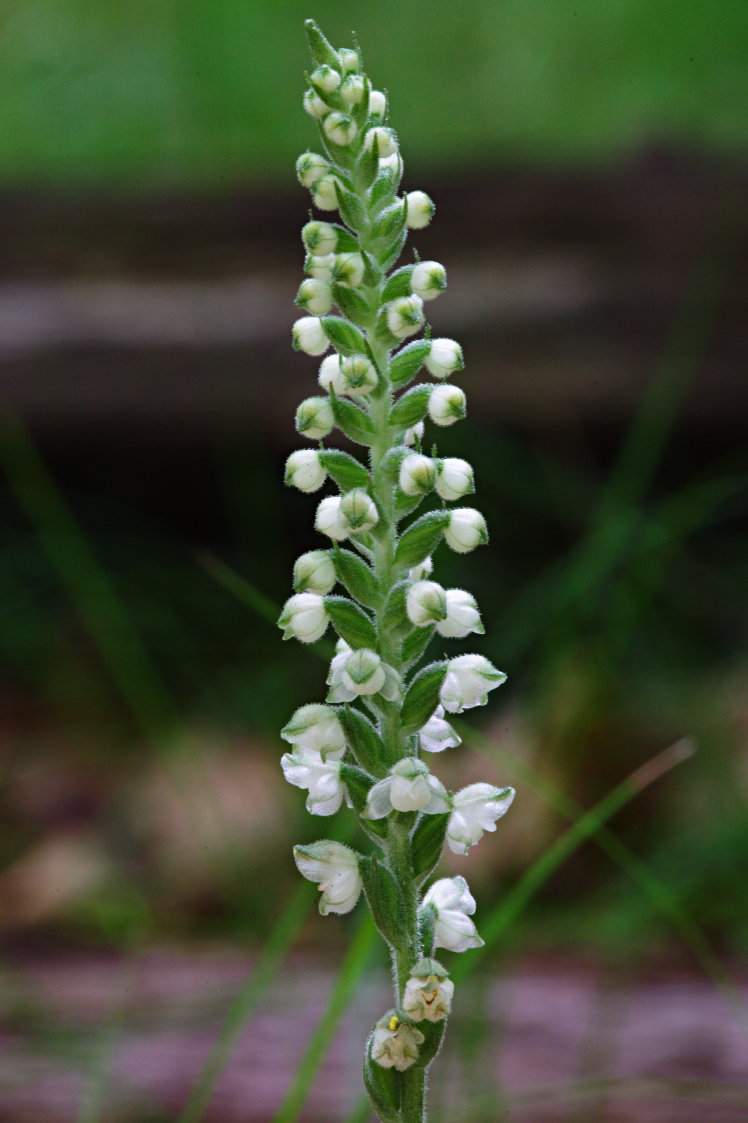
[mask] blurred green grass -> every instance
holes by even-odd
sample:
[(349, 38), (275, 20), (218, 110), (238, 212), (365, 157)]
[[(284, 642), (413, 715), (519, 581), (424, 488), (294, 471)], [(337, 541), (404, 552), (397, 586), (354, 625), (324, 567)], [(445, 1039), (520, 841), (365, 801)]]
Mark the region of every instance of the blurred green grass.
[(311, 7), (294, 0), (239, 2), (226, 0), (9, 0), (3, 10), (0, 60), (4, 89), (0, 104), (0, 178), (8, 183), (101, 182), (134, 191), (160, 183), (262, 182), (285, 176), (297, 154), (309, 145), (309, 123), (299, 111), (302, 72), (307, 63), (302, 19), (314, 15), (335, 43), (349, 43), (353, 29), (365, 46), (367, 68), (375, 80), (387, 85), (410, 160), (457, 170), (464, 161), (481, 167), (507, 161), (547, 164), (552, 161), (597, 160), (646, 144), (662, 142), (732, 154), (746, 152), (748, 23), (742, 0), (675, 2), (671, 0), (504, 0), (497, 2), (434, 0), (427, 5), (389, 0), (321, 0)]

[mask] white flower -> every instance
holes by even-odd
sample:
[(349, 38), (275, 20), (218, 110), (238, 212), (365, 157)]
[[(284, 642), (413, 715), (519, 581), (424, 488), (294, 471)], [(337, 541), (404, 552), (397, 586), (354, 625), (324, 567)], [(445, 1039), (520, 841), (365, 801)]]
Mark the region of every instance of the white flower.
[(370, 90), (368, 109), (371, 115), (376, 115), (382, 118), (386, 116), (387, 102), (386, 95), (381, 90)]
[(446, 338), (432, 339), (430, 351), (424, 361), (426, 367), (433, 376), (440, 379), (444, 379), (454, 372), (464, 368), (464, 360), (461, 346), (456, 341)]
[[(437, 478), (435, 484), (435, 489), (440, 497), (446, 501), (456, 500), (475, 490), (473, 470), (470, 464), (463, 459), (447, 457), (438, 461), (437, 466)], [(457, 389), (453, 387), (442, 387), (446, 389)]]
[(323, 130), (330, 141), (339, 146), (345, 146), (351, 143), (357, 133), (356, 123), (348, 116), (338, 111), (331, 111), (323, 120)]
[(436, 624), (436, 631), (445, 638), (463, 638), (473, 632), (483, 634), (485, 630), (482, 624), (477, 604), (474, 597), (463, 589), (451, 589), (446, 591), (446, 617)]
[(381, 1020), (374, 1029), (371, 1039), (371, 1059), (384, 1068), (394, 1068), (400, 1072), (406, 1071), (417, 1061), (419, 1053), (418, 1047), (425, 1041), (424, 1035), (416, 1028), (393, 1014)]
[(329, 618), (326, 611), (323, 598), (316, 594), (304, 592), (292, 595), (286, 602), (278, 620), (278, 626), (284, 630), (283, 639), (295, 638), (305, 643), (315, 642), (323, 635), (329, 623)]
[(316, 255), (310, 254), (306, 256), (304, 267), (306, 273), (311, 277), (317, 280), (329, 283), (333, 278), (333, 272), (335, 260), (335, 254), (329, 253), (325, 255)]
[(331, 662), (327, 682), (330, 687), (327, 700), (332, 703), (349, 702), (361, 696), (367, 696), (378, 692), (389, 701), (399, 700), (401, 696), (399, 678), (393, 668), (382, 662), (378, 654), (369, 649), (359, 649), (352, 651), (342, 639), (336, 646), (336, 654)]
[(316, 119), (320, 120), (330, 113), (330, 108), (311, 87), (305, 91), (303, 98), (303, 105), (304, 109), (308, 114)]
[(514, 788), (508, 787), (501, 789), (486, 783), (474, 783), (457, 792), (453, 797), (453, 809), (448, 822), (446, 839), (449, 849), (455, 854), (466, 855), (471, 847), (479, 841), (485, 831), (496, 831), (496, 821), (503, 816), (512, 804), (515, 794)]
[(456, 553), (466, 553), (471, 551), (479, 545), (488, 543), (488, 534), (485, 520), (480, 512), (472, 508), (455, 508), (450, 513), (450, 519), (444, 531), (444, 538), (447, 544)]
[(340, 283), (354, 288), (359, 286), (363, 280), (365, 268), (362, 255), (357, 252), (349, 252), (336, 255), (332, 278)]
[(318, 909), (323, 916), (331, 913), (344, 914), (350, 912), (358, 901), (362, 887), (357, 855), (349, 847), (337, 842), (324, 840), (307, 846), (296, 846), (293, 851), (294, 859), (300, 873), (307, 879), (316, 883), (322, 894)]
[(433, 561), (431, 556), (427, 556), (421, 563), (409, 569), (408, 574), (409, 579), (414, 582), (424, 580), (430, 576), (433, 571)]
[(314, 750), (301, 747), (292, 753), (285, 753), (281, 759), (281, 766), (286, 780), (293, 785), (309, 792), (305, 807), (309, 813), (324, 816), (335, 814), (339, 810), (346, 792), (345, 786), (340, 777), (341, 762), (330, 754), (324, 759)]
[(396, 135), (392, 129), (383, 127), (373, 127), (367, 132), (364, 143), (364, 150), (371, 153), (376, 139), (378, 146), (378, 152), (379, 158), (386, 158), (398, 152), (398, 145)]
[(409, 620), (417, 627), (423, 627), (440, 623), (445, 620), (447, 609), (445, 591), (441, 585), (436, 582), (427, 580), (419, 580), (409, 587), (406, 597), (406, 610)]
[[(308, 253), (316, 257), (327, 257), (335, 252), (338, 241), (338, 232), (332, 224), (322, 221), (314, 220), (307, 223), (302, 229), (302, 240)], [(315, 181), (316, 182), (323, 176), (319, 176)], [(331, 277), (325, 277), (328, 281)]]
[(398, 184), (402, 176), (403, 166), (402, 159), (400, 153), (395, 153), (387, 157), (379, 159), (379, 171), (387, 169), (393, 172), (396, 181)]
[(422, 229), (429, 224), (435, 211), (435, 205), (428, 195), (421, 191), (412, 191), (406, 195), (407, 217), (407, 226), (413, 229)]
[(385, 818), (393, 809), (401, 812), (418, 811), (428, 814), (436, 814), (448, 811), (451, 805), (448, 793), (441, 782), (429, 772), (427, 765), (421, 760), (410, 756), (402, 759), (391, 768), (389, 776), (373, 785), (368, 794), (366, 808), (361, 817), (371, 820)]
[(443, 707), (439, 705), (432, 716), (419, 731), (420, 750), (431, 752), (440, 752), (451, 747), (456, 747), (461, 743), (461, 739), (449, 723), (445, 720)]
[(364, 95), (365, 85), (363, 77), (357, 74), (350, 74), (344, 81), (340, 89), (340, 95), (343, 101), (348, 105), (356, 105), (361, 103)]
[(307, 278), (301, 283), (295, 300), (296, 304), (316, 316), (326, 315), (331, 310), (333, 303), (331, 286), (328, 281), (312, 278)]
[(405, 431), (402, 436), (403, 443), (407, 446), (413, 446), (418, 438), (420, 441), (423, 437), (425, 429), (423, 420)]
[(294, 349), (301, 350), (310, 355), (317, 356), (323, 353), (329, 346), (329, 341), (319, 318), (312, 316), (307, 316), (301, 318), (294, 323), (292, 330), (292, 341)]
[(446, 271), (443, 265), (435, 261), (425, 261), (416, 264), (410, 277), (411, 290), (425, 301), (434, 300), (446, 287)]
[(422, 959), (412, 968), (411, 975), (406, 984), (403, 999), (403, 1011), (416, 1021), (426, 1020), (432, 1022), (438, 1022), (447, 1017), (450, 1012), (454, 990), (454, 984), (448, 977), (447, 971), (435, 959)]
[(450, 713), (457, 713), (486, 703), (488, 692), (498, 687), (505, 681), (507, 676), (496, 668), (485, 657), (474, 654), (464, 654), (449, 661), (446, 675), (440, 693), (440, 701), (445, 710)]
[(304, 553), (296, 561), (293, 568), (293, 589), (298, 592), (312, 592), (323, 596), (330, 592), (337, 581), (337, 577), (334, 564), (330, 556), (326, 551), (316, 550)]
[(319, 154), (311, 152), (304, 152), (298, 159), (296, 165), (297, 176), (302, 186), (310, 188), (324, 175), (331, 170), (331, 166), (328, 160)]
[(311, 80), (315, 87), (328, 94), (334, 92), (341, 84), (341, 75), (333, 68), (328, 65), (323, 64), (314, 71), (311, 75)]
[(433, 489), (436, 481), (436, 465), (433, 459), (422, 454), (413, 452), (404, 456), (399, 469), (399, 485), (402, 491), (407, 495), (413, 496), (427, 493)]
[(386, 315), (387, 325), (392, 335), (399, 339), (404, 339), (418, 331), (424, 322), (423, 307), (423, 300), (418, 296), (414, 294), (408, 297), (400, 297), (390, 302), (386, 307)]
[(341, 368), (342, 358), (337, 352), (325, 357), (320, 366), (318, 376), (318, 384), (329, 392), (331, 386), (336, 395), (343, 395), (346, 391), (346, 385)]
[(376, 369), (368, 357), (362, 354), (353, 354), (348, 356), (342, 361), (340, 369), (344, 379), (345, 392), (359, 396), (365, 396), (377, 387), (379, 379)]
[(298, 432), (309, 439), (318, 440), (328, 435), (334, 426), (334, 417), (331, 404), (328, 398), (313, 397), (303, 400), (297, 409), (295, 423)]
[(337, 209), (338, 205), (337, 194), (336, 190), (337, 184), (337, 179), (330, 173), (319, 178), (313, 185), (311, 189), (313, 203), (321, 210), (330, 211)]
[(339, 56), (342, 70), (345, 75), (356, 71), (360, 68), (360, 61), (358, 53), (354, 50), (349, 48), (344, 48), (339, 51)]
[(319, 703), (311, 703), (297, 709), (287, 724), (281, 731), (281, 737), (290, 744), (316, 753), (323, 759), (341, 759), (346, 747), (345, 733), (336, 711), (330, 707)]
[(484, 942), (477, 933), (474, 922), (469, 918), (475, 911), (476, 905), (464, 877), (458, 877), (438, 879), (430, 888), (423, 899), (423, 906), (432, 905), (436, 911), (435, 932), (435, 946), (458, 952), (483, 946)]
[(321, 463), (318, 451), (314, 449), (304, 449), (293, 452), (286, 461), (285, 478), (285, 483), (307, 493), (316, 492), (323, 484), (327, 475), (326, 471)]
[(466, 397), (462, 389), (454, 385), (442, 384), (433, 388), (428, 402), (428, 413), (431, 420), (436, 424), (442, 427), (447, 427), (466, 416)]
[(350, 525), (342, 518), (340, 510), (341, 496), (328, 496), (321, 500), (317, 508), (314, 526), (317, 531), (328, 536), (335, 541), (342, 541), (350, 535)]
[(354, 488), (345, 493), (341, 498), (340, 507), (340, 517), (349, 534), (361, 534), (373, 528), (379, 520), (379, 516), (376, 505), (364, 488)]

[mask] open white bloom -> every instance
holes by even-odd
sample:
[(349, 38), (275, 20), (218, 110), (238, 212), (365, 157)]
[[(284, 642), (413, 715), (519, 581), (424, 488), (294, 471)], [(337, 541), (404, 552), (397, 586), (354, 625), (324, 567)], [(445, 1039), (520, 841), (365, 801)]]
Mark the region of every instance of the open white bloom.
[(387, 104), (386, 96), (383, 91), (377, 90), (370, 90), (368, 109), (371, 115), (377, 115), (384, 119), (386, 114)]
[(300, 285), (295, 302), (299, 306), (316, 316), (326, 315), (331, 310), (333, 303), (332, 290), (328, 281), (313, 278), (307, 278)]
[(334, 703), (349, 702), (361, 696), (369, 696), (380, 692), (386, 700), (394, 701), (399, 700), (401, 696), (399, 677), (393, 668), (383, 662), (378, 654), (370, 649), (358, 649), (353, 651), (341, 640), (336, 647), (336, 654), (331, 662), (327, 683), (331, 687), (326, 701)]
[(305, 643), (315, 642), (323, 635), (329, 623), (329, 618), (326, 611), (323, 598), (316, 594), (304, 592), (292, 595), (286, 602), (278, 620), (278, 626), (283, 628), (283, 639), (295, 638)]
[(291, 744), (317, 753), (323, 760), (329, 758), (341, 760), (346, 747), (346, 740), (344, 730), (335, 710), (320, 703), (311, 703), (297, 709), (287, 724), (281, 731), (281, 737)]
[(319, 178), (313, 185), (311, 189), (313, 203), (321, 210), (330, 211), (337, 209), (338, 205), (337, 194), (337, 180), (335, 176), (328, 174)]
[(411, 496), (426, 494), (434, 488), (438, 469), (434, 460), (422, 454), (413, 452), (404, 456), (399, 469), (399, 486), (404, 493)]
[(341, 498), (339, 512), (343, 524), (347, 529), (347, 534), (361, 534), (373, 528), (379, 520), (379, 516), (376, 505), (365, 488), (354, 488), (345, 493)]
[(457, 747), (461, 742), (461, 738), (445, 719), (443, 706), (439, 705), (429, 720), (419, 731), (419, 740), (421, 751), (440, 752), (451, 747)]
[(301, 350), (310, 355), (316, 356), (322, 354), (330, 346), (329, 341), (319, 318), (311, 316), (305, 316), (295, 322), (292, 329), (292, 342), (294, 349)]
[(433, 571), (433, 561), (431, 556), (427, 556), (421, 563), (409, 569), (408, 574), (409, 579), (414, 582), (424, 580), (430, 576)]
[(311, 277), (317, 280), (329, 283), (333, 278), (333, 272), (335, 261), (335, 253), (329, 253), (325, 255), (307, 255), (304, 267), (307, 274)]
[(447, 1017), (450, 1012), (454, 989), (454, 984), (448, 977), (448, 973), (438, 961), (429, 958), (421, 960), (413, 967), (404, 992), (402, 1008), (414, 1021), (423, 1021), (438, 1022)]
[(362, 354), (353, 354), (346, 357), (341, 363), (341, 372), (344, 379), (345, 391), (353, 395), (364, 396), (376, 389), (379, 380), (376, 369), (368, 357)]
[(310, 77), (315, 87), (322, 90), (326, 94), (332, 93), (340, 87), (342, 79), (340, 73), (331, 66), (325, 64), (315, 69)]
[(331, 111), (325, 117), (323, 123), (323, 130), (330, 141), (339, 146), (346, 146), (357, 136), (357, 128), (355, 122), (348, 116), (338, 111)]
[(371, 152), (376, 141), (378, 145), (378, 154), (380, 158), (386, 158), (398, 152), (398, 145), (396, 135), (392, 129), (379, 126), (369, 129), (365, 137), (364, 148), (366, 152)]
[(345, 104), (350, 105), (355, 105), (360, 104), (363, 98), (365, 90), (365, 85), (363, 77), (357, 74), (350, 74), (345, 79), (340, 89), (340, 95)]
[(297, 176), (302, 186), (310, 188), (324, 175), (330, 171), (331, 166), (328, 160), (320, 154), (311, 152), (304, 152), (298, 159), (296, 165)]
[(406, 196), (407, 216), (407, 226), (412, 229), (421, 229), (426, 227), (430, 222), (435, 211), (435, 205), (428, 195), (421, 190), (409, 192)]
[(293, 571), (293, 587), (296, 592), (312, 592), (323, 596), (330, 592), (338, 580), (333, 560), (326, 551), (314, 550), (305, 553), (299, 556), (294, 564)]
[(486, 783), (473, 783), (454, 794), (452, 803), (453, 809), (448, 822), (446, 839), (449, 849), (455, 854), (466, 855), (471, 847), (479, 841), (485, 831), (496, 831), (496, 821), (506, 813), (515, 798), (515, 790), (510, 787), (501, 789)]
[(488, 533), (485, 520), (481, 513), (472, 508), (455, 508), (450, 513), (450, 519), (444, 531), (444, 538), (447, 544), (456, 553), (466, 553), (471, 551), (479, 545), (486, 544), (488, 540)]
[(425, 1040), (423, 1033), (394, 1014), (381, 1019), (374, 1029), (371, 1040), (371, 1059), (384, 1068), (394, 1068), (400, 1072), (406, 1071), (417, 1061), (419, 1054), (419, 1047)]
[(394, 809), (401, 812), (418, 811), (428, 814), (436, 814), (448, 811), (451, 805), (449, 795), (441, 782), (432, 775), (424, 762), (414, 757), (405, 757), (391, 768), (388, 777), (375, 783), (368, 793), (366, 809), (362, 814), (362, 818), (373, 820), (384, 818)]
[(322, 895), (319, 904), (319, 911), (323, 916), (329, 913), (344, 914), (350, 912), (358, 901), (362, 888), (362, 884), (357, 855), (352, 849), (338, 842), (325, 840), (306, 846), (296, 846), (293, 851), (294, 859), (299, 871), (307, 880), (316, 883)]
[(319, 753), (311, 749), (301, 747), (290, 753), (285, 753), (281, 759), (281, 766), (286, 780), (291, 784), (309, 792), (305, 807), (309, 813), (324, 816), (335, 814), (339, 810), (346, 792), (345, 786), (340, 777), (341, 761), (329, 753), (324, 760)]
[(436, 624), (438, 625), (445, 620), (447, 612), (447, 604), (445, 591), (441, 585), (436, 582), (427, 580), (420, 580), (411, 585), (406, 594), (406, 612), (411, 623), (418, 627), (423, 627)]
[(412, 294), (411, 296), (398, 298), (392, 301), (387, 305), (386, 318), (389, 330), (397, 339), (404, 339), (418, 331), (424, 322), (423, 301), (419, 296)]
[[(338, 232), (332, 224), (322, 221), (314, 220), (307, 223), (302, 229), (302, 240), (307, 251), (311, 256), (326, 258), (334, 254), (338, 243)], [(330, 280), (329, 276), (323, 278)], [(323, 178), (319, 175), (318, 179)]]
[(428, 403), (428, 415), (435, 424), (441, 427), (447, 427), (466, 416), (466, 396), (461, 388), (454, 385), (442, 384), (433, 388)]
[(341, 496), (328, 496), (321, 500), (317, 508), (314, 525), (317, 531), (336, 541), (342, 541), (351, 535), (350, 525), (341, 514)]
[(426, 367), (433, 376), (443, 380), (453, 373), (464, 368), (464, 360), (461, 346), (456, 341), (446, 338), (439, 338), (432, 341), (430, 350), (424, 361)]
[(410, 277), (411, 290), (425, 301), (434, 300), (446, 287), (446, 271), (443, 265), (435, 261), (425, 261), (416, 264)]
[(484, 942), (478, 934), (474, 922), (469, 918), (475, 913), (476, 905), (463, 876), (439, 879), (430, 888), (423, 899), (423, 906), (432, 905), (436, 911), (435, 932), (435, 946), (458, 952), (483, 946)]
[(317, 93), (314, 89), (310, 88), (305, 91), (303, 98), (303, 106), (305, 111), (311, 116), (318, 120), (324, 119), (325, 115), (330, 114), (330, 108)]
[(331, 404), (328, 398), (314, 397), (303, 400), (297, 409), (295, 421), (297, 430), (300, 434), (312, 440), (318, 440), (328, 435), (334, 426), (334, 417)]
[(349, 252), (336, 255), (333, 273), (333, 279), (342, 284), (351, 287), (358, 287), (363, 280), (365, 268), (362, 254), (355, 252)]
[(346, 384), (341, 369), (342, 357), (336, 352), (325, 357), (320, 366), (318, 376), (318, 382), (320, 386), (328, 391), (332, 388), (336, 395), (343, 395), (346, 391)]
[(463, 638), (474, 632), (482, 635), (485, 631), (482, 624), (478, 607), (474, 597), (463, 589), (451, 589), (446, 591), (446, 617), (436, 624), (436, 631), (445, 638)]
[(475, 490), (473, 470), (470, 464), (463, 459), (448, 457), (437, 461), (437, 478), (435, 484), (435, 489), (441, 498), (448, 502), (458, 499)]
[(403, 443), (407, 446), (413, 446), (416, 442), (416, 440), (422, 440), (425, 429), (424, 422), (420, 421), (410, 428), (404, 431), (402, 437)]
[(440, 691), (440, 701), (445, 710), (450, 713), (457, 713), (486, 704), (488, 692), (500, 686), (506, 679), (507, 675), (500, 671), (485, 657), (475, 654), (464, 654), (449, 661), (445, 678)]
[(327, 473), (320, 460), (319, 453), (316, 449), (302, 449), (294, 452), (287, 458), (285, 473), (285, 483), (307, 493), (313, 493), (321, 487), (326, 479)]

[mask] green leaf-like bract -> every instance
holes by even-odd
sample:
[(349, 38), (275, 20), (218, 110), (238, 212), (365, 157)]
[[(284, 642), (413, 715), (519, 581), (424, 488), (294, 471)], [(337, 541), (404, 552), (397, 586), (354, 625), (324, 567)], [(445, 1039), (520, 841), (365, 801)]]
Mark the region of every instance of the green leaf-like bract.
[(409, 568), (419, 564), (432, 553), (441, 541), (450, 517), (450, 511), (443, 510), (429, 512), (418, 519), (405, 530), (398, 541), (395, 554), (395, 564), (401, 568)]
[(366, 487), (369, 482), (369, 474), (366, 468), (354, 457), (344, 451), (336, 449), (320, 449), (319, 454), (319, 461), (338, 486), (344, 491), (359, 487)]
[(346, 705), (339, 711), (339, 717), (344, 729), (349, 746), (359, 765), (372, 775), (382, 778), (387, 774), (386, 748), (374, 725), (363, 713)]
[(409, 685), (402, 707), (401, 716), (403, 732), (407, 734), (419, 730), (431, 717), (439, 704), (439, 694), (446, 675), (448, 663), (438, 662), (429, 665), (418, 672)]
[(371, 445), (374, 441), (374, 427), (370, 417), (362, 408), (346, 399), (330, 394), (330, 401), (336, 425), (350, 440), (363, 445)]
[(390, 412), (388, 420), (393, 427), (410, 428), (425, 417), (433, 387), (428, 384), (422, 384), (412, 388), (400, 397), (394, 404)]
[(370, 618), (355, 602), (339, 596), (326, 596), (324, 600), (326, 610), (335, 629), (340, 637), (354, 649), (363, 648), (374, 648), (376, 644), (376, 630)]
[(417, 340), (408, 344), (395, 354), (390, 363), (390, 378), (394, 386), (402, 386), (417, 374), (420, 370), (431, 349), (431, 342), (427, 340)]
[(421, 881), (430, 875), (441, 856), (450, 812), (439, 814), (422, 816), (411, 837), (411, 854), (414, 876)]
[(335, 348), (345, 356), (356, 353), (362, 353), (366, 354), (368, 350), (365, 338), (357, 327), (342, 318), (330, 316), (321, 317), (321, 323), (326, 335)]
[(379, 584), (372, 570), (360, 556), (350, 551), (336, 546), (333, 557), (337, 576), (353, 598), (361, 604), (372, 609), (377, 609), (381, 602), (382, 596)]
[(375, 922), (383, 938), (394, 947), (403, 949), (407, 945), (408, 937), (408, 923), (406, 906), (401, 889), (391, 872), (376, 857), (362, 858), (359, 864), (365, 894)]

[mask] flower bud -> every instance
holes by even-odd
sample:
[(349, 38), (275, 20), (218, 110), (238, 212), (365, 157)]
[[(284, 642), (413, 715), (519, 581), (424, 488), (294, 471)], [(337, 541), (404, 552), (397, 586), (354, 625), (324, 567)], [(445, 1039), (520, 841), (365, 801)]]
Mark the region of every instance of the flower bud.
[(479, 841), (485, 831), (492, 832), (496, 830), (496, 822), (507, 812), (515, 797), (515, 790), (510, 787), (500, 789), (486, 783), (474, 783), (462, 789), (454, 795), (452, 803), (453, 809), (448, 822), (446, 840), (449, 848), (454, 854), (466, 855), (471, 847)]
[(316, 883), (321, 893), (319, 911), (323, 916), (329, 913), (344, 914), (350, 912), (358, 901), (362, 888), (362, 884), (357, 853), (343, 844), (326, 839), (310, 845), (294, 847), (293, 856), (300, 873), (309, 881)]
[[(329, 223), (315, 220), (307, 223), (302, 229), (302, 239), (305, 247), (310, 255), (317, 257), (325, 257), (334, 253), (338, 240), (338, 231)], [(330, 279), (330, 276), (323, 279)]]
[(378, 375), (376, 369), (372, 363), (364, 354), (354, 354), (345, 358), (341, 363), (340, 369), (344, 379), (345, 392), (360, 396), (364, 396), (376, 388), (378, 384)]
[(349, 117), (338, 111), (331, 111), (323, 120), (323, 130), (330, 141), (339, 146), (347, 146), (356, 137), (357, 129), (355, 122)]
[(408, 577), (412, 582), (416, 582), (424, 580), (430, 576), (433, 571), (433, 561), (431, 556), (427, 556), (421, 563), (408, 570)]
[(361, 75), (355, 74), (350, 74), (345, 79), (340, 89), (340, 95), (344, 103), (348, 105), (356, 105), (360, 104), (363, 98), (365, 90), (365, 84), (364, 79)]
[(326, 115), (330, 113), (330, 108), (321, 98), (314, 89), (308, 88), (303, 97), (303, 105), (304, 109), (309, 115), (318, 120), (322, 120)]
[(447, 607), (445, 591), (442, 586), (435, 582), (426, 580), (421, 580), (414, 583), (408, 590), (406, 598), (406, 611), (409, 619), (416, 627), (423, 627), (440, 623), (446, 619)]
[(474, 483), (473, 469), (469, 463), (459, 458), (445, 458), (437, 461), (437, 476), (435, 486), (438, 495), (446, 501), (456, 500), (475, 490)]
[(333, 278), (333, 272), (335, 260), (335, 255), (331, 253), (323, 256), (307, 255), (304, 264), (304, 269), (308, 276), (314, 279), (330, 283)]
[(316, 181), (313, 185), (311, 189), (313, 203), (321, 210), (330, 211), (337, 209), (338, 203), (336, 190), (337, 182), (336, 178), (330, 174), (326, 174)]
[(332, 290), (329, 281), (312, 278), (306, 278), (300, 286), (295, 301), (296, 305), (303, 308), (315, 316), (322, 316), (328, 314), (333, 305)]
[(420, 421), (410, 428), (404, 431), (402, 437), (403, 443), (407, 446), (414, 446), (417, 440), (422, 440), (425, 429), (423, 421)]
[(319, 385), (328, 391), (332, 388), (336, 395), (344, 395), (346, 391), (346, 383), (341, 370), (342, 357), (337, 352), (327, 356), (322, 362), (319, 369), (318, 378)]
[(379, 520), (379, 516), (376, 505), (364, 488), (353, 488), (342, 496), (340, 506), (340, 517), (347, 529), (349, 534), (358, 534), (366, 532), (376, 525)]
[(322, 486), (326, 478), (327, 474), (321, 463), (318, 451), (314, 449), (304, 449), (293, 452), (286, 460), (285, 483), (307, 493), (315, 492)]
[(373, 148), (376, 140), (378, 147), (378, 152), (379, 158), (386, 158), (398, 152), (398, 145), (396, 135), (392, 129), (384, 127), (378, 126), (368, 130), (365, 137), (364, 144), (365, 151), (370, 152)]
[(309, 189), (323, 176), (331, 170), (332, 166), (326, 158), (319, 154), (311, 152), (306, 152), (298, 157), (296, 164), (297, 177), (302, 186)]
[(449, 1016), (454, 990), (454, 984), (448, 977), (448, 973), (436, 960), (429, 958), (419, 961), (413, 968), (406, 984), (403, 999), (403, 1011), (416, 1021), (438, 1022)]
[(316, 702), (301, 707), (295, 711), (287, 725), (281, 731), (281, 737), (291, 744), (316, 752), (324, 759), (331, 755), (335, 759), (341, 759), (346, 747), (345, 734), (336, 711), (330, 707)]
[[(327, 682), (330, 688), (326, 701), (336, 703), (350, 702), (361, 696), (380, 692), (385, 699), (398, 702), (402, 698), (399, 675), (391, 666), (382, 662), (379, 656), (371, 649), (358, 649), (354, 653), (345, 641), (339, 640), (336, 646), (336, 653), (331, 662)], [(351, 663), (348, 669), (349, 659)]]
[(329, 398), (311, 397), (301, 402), (297, 410), (295, 421), (297, 431), (304, 436), (311, 440), (318, 440), (328, 435), (334, 426), (334, 418)]
[(413, 496), (430, 492), (434, 487), (436, 479), (436, 464), (432, 459), (422, 454), (413, 452), (406, 455), (401, 462), (399, 474), (399, 486), (406, 495)]
[(403, 167), (402, 158), (399, 152), (383, 158), (380, 158), (378, 166), (380, 171), (387, 169), (391, 170), (395, 178), (395, 182), (399, 184), (402, 174)]
[(425, 301), (435, 299), (446, 287), (446, 271), (443, 265), (435, 261), (417, 262), (410, 277), (411, 290)]
[(340, 283), (354, 288), (359, 286), (363, 280), (365, 268), (362, 255), (356, 251), (336, 255), (333, 271), (333, 279)]
[(315, 642), (323, 635), (329, 623), (329, 619), (325, 607), (324, 600), (321, 596), (311, 593), (299, 593), (289, 597), (277, 622), (284, 632), (283, 639), (295, 638), (305, 643)]
[(453, 340), (445, 338), (440, 338), (432, 341), (429, 353), (424, 361), (427, 368), (434, 377), (444, 379), (454, 372), (463, 369), (464, 365), (463, 353), (459, 344)]
[(311, 79), (315, 87), (322, 90), (326, 94), (332, 93), (340, 87), (341, 83), (341, 75), (333, 68), (328, 65), (324, 64), (312, 72)]
[(414, 294), (408, 297), (402, 297), (394, 300), (386, 306), (386, 315), (387, 325), (392, 335), (399, 339), (404, 339), (418, 331), (424, 322), (423, 307), (423, 302), (419, 296)]
[(433, 388), (428, 402), (428, 415), (433, 422), (442, 427), (447, 427), (466, 416), (466, 397), (462, 389), (454, 385), (442, 384)]
[(480, 512), (472, 508), (455, 508), (450, 513), (450, 520), (444, 531), (444, 538), (449, 548), (458, 553), (468, 553), (478, 546), (488, 542), (488, 534), (485, 520)]
[(335, 541), (342, 541), (350, 535), (350, 525), (342, 518), (340, 510), (341, 502), (341, 496), (328, 496), (321, 500), (317, 508), (315, 519), (315, 530), (329, 537)]
[(330, 344), (319, 318), (309, 316), (301, 318), (294, 323), (292, 330), (292, 343), (294, 349), (303, 351), (311, 356), (318, 356), (328, 349)]
[(386, 115), (387, 105), (386, 95), (381, 90), (370, 90), (369, 103), (368, 107), (370, 115), (377, 115), (383, 119)]
[(460, 713), (465, 710), (486, 704), (488, 691), (499, 687), (508, 677), (484, 657), (473, 653), (459, 656), (449, 661), (445, 678), (440, 691), (440, 703), (448, 713)]
[(372, 1034), (370, 1044), (371, 1059), (383, 1068), (393, 1068), (399, 1072), (404, 1072), (418, 1060), (419, 1052), (418, 1048), (425, 1040), (424, 1035), (417, 1028), (402, 1020), (397, 1014), (380, 1019)]
[(359, 70), (360, 64), (359, 54), (355, 50), (348, 48), (343, 48), (338, 52), (342, 68), (343, 74), (349, 74)]
[(435, 211), (435, 205), (428, 195), (421, 191), (413, 191), (406, 195), (407, 216), (406, 220), (408, 228), (415, 229), (421, 229), (426, 227), (430, 222)]
[(349, 653), (342, 668), (342, 682), (345, 687), (356, 695), (368, 696), (377, 693), (385, 683), (385, 670), (380, 656), (371, 649), (361, 648)]
[(323, 596), (327, 595), (338, 581), (333, 561), (326, 551), (316, 550), (304, 553), (296, 560), (293, 570), (293, 589), (298, 592), (311, 592)]
[(459, 589), (451, 589), (446, 591), (446, 606), (445, 617), (436, 624), (436, 631), (445, 638), (463, 638), (472, 632), (483, 634), (485, 630), (482, 624), (477, 604), (474, 597), (466, 591)]

